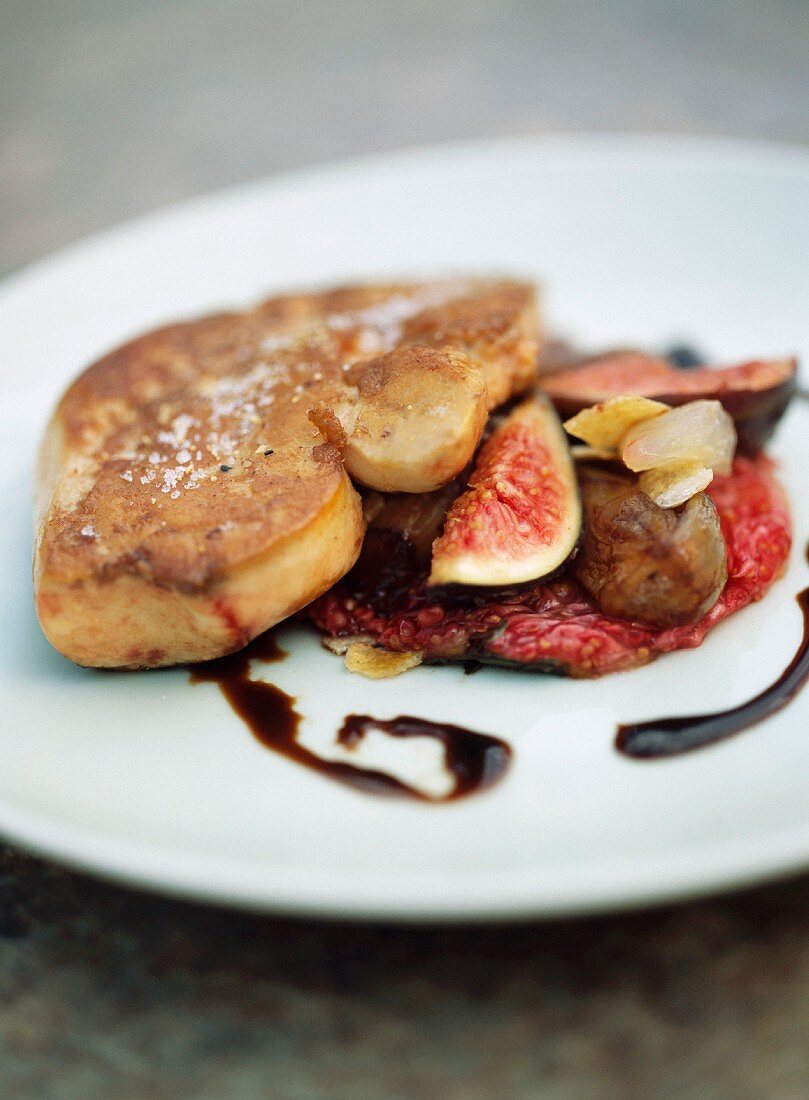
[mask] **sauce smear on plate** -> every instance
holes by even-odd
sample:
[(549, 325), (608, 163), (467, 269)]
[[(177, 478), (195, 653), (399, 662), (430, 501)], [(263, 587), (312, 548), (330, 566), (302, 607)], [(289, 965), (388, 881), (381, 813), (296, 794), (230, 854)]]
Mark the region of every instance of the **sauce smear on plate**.
[(736, 707), (723, 711), (698, 715), (646, 720), (638, 723), (619, 725), (615, 743), (619, 753), (637, 759), (656, 759), (680, 754), (713, 744), (747, 728), (777, 712), (793, 699), (809, 678), (809, 587), (798, 594), (797, 599), (803, 615), (803, 637), (796, 653), (780, 677), (770, 686), (750, 700)]
[(272, 684), (250, 678), (250, 661), (255, 658), (267, 663), (283, 660), (286, 655), (269, 632), (260, 636), (244, 649), (219, 659), (190, 666), (191, 683), (216, 682), (233, 709), (264, 746), (325, 776), (352, 787), (372, 794), (413, 798), (430, 802), (455, 800), (491, 786), (502, 777), (511, 762), (511, 750), (506, 743), (497, 738), (460, 727), (407, 716), (381, 721), (367, 715), (348, 715), (337, 734), (337, 743), (350, 748), (358, 746), (372, 729), (396, 738), (427, 737), (440, 741), (445, 751), (445, 766), (455, 781), (448, 794), (440, 798), (431, 796), (382, 771), (356, 766), (347, 762), (327, 760), (310, 751), (298, 742), (300, 715), (295, 708), (296, 699)]

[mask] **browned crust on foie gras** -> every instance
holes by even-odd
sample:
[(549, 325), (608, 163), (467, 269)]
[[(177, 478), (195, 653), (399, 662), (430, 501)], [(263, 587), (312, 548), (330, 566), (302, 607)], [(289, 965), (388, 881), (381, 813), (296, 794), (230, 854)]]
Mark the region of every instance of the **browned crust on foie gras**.
[(535, 288), (527, 284), (502, 281), (495, 283), (480, 282), (478, 293), (457, 297), (449, 303), (424, 310), (404, 323), (403, 343), (438, 347), (449, 346), (470, 356), (483, 372), (487, 383), (487, 403), (490, 410), (503, 403), (513, 395), (531, 388), (536, 380), (539, 347), (543, 340)]
[(358, 380), (359, 404), (354, 428), (344, 447), (343, 457), (349, 473), (364, 485), (385, 492), (430, 493), (453, 479), (471, 460), (488, 418), (487, 387), (483, 373), (467, 355), (445, 348), (410, 347), (398, 349), (361, 366)]
[[(315, 407), (344, 410), (349, 433), (361, 399), (347, 375), (356, 364), (409, 344), (416, 364), (418, 344), (405, 334), (409, 324), (420, 329), (422, 346), (446, 347), (451, 341), (440, 325), (443, 308), (452, 314), (456, 301), (477, 301), (481, 311), (490, 297), (513, 302), (512, 326), (493, 330), (488, 345), (488, 371), (497, 357), (490, 349), (500, 346), (502, 371), (515, 338), (519, 309), (533, 309), (531, 287), (457, 280), (448, 283), (360, 288), (272, 299), (245, 313), (221, 314), (151, 332), (110, 353), (91, 367), (69, 388), (56, 411), (42, 447), (34, 571), (37, 608), (43, 628), (55, 647), (77, 663), (102, 667), (144, 667), (203, 660), (234, 650), (307, 603), (350, 569), (358, 553), (364, 529), (359, 501), (344, 470), (339, 447), (307, 415)], [(524, 380), (521, 367), (504, 375), (512, 388)]]
[(55, 648), (79, 665), (113, 668), (142, 668), (208, 660), (241, 648), (253, 638), (322, 594), (348, 570), (358, 556), (362, 541), (363, 527), (359, 498), (344, 473), (327, 505), (316, 513), (307, 526), (222, 573), (210, 577), (200, 589), (157, 583), (133, 572), (119, 571), (105, 577), (68, 578), (44, 571), (37, 577), (36, 610), (44, 632)]

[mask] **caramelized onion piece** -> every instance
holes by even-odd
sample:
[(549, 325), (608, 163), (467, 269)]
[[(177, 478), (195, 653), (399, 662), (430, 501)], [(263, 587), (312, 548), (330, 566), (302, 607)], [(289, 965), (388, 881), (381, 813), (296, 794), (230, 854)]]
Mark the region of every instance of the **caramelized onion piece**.
[(601, 450), (618, 448), (629, 429), (640, 423), (644, 423), (667, 412), (669, 406), (642, 396), (624, 395), (614, 397), (582, 410), (563, 424), (568, 433)]
[(699, 400), (672, 409), (652, 419), (638, 422), (626, 432), (621, 445), (621, 457), (625, 465), (632, 471), (650, 470), (674, 464), (691, 463), (712, 469), (715, 473), (729, 474), (736, 445), (736, 433), (732, 418), (717, 400)]
[(364, 676), (370, 679), (388, 679), (406, 672), (422, 663), (422, 655), (417, 652), (398, 652), (390, 651), (362, 641), (356, 641), (347, 648), (344, 659), (347, 670)]
[(658, 468), (641, 473), (638, 479), (638, 486), (644, 492), (661, 508), (671, 508), (684, 504), (689, 498), (706, 489), (713, 479), (713, 470), (709, 467), (704, 467), (696, 463), (682, 463)]

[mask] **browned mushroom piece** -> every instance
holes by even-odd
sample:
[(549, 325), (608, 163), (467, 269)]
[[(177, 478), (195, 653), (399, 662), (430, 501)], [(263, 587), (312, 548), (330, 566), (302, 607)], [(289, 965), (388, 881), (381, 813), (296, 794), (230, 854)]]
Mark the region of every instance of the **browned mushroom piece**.
[(605, 614), (664, 627), (677, 626), (696, 621), (711, 608), (720, 595), (727, 578), (726, 550), (716, 510), (710, 496), (700, 492), (676, 510), (661, 508), (637, 487), (637, 478), (594, 465), (579, 467), (579, 477), (584, 517), (581, 545), (574, 567), (577, 578), (599, 604)]

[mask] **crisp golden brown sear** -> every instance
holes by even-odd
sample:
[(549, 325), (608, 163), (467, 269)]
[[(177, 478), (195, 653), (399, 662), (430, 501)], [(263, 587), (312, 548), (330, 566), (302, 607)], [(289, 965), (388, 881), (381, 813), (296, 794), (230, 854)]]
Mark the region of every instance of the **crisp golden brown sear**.
[[(403, 399), (416, 391), (429, 406), (431, 378), (445, 407), (446, 447), (424, 436), (425, 476), (448, 480), (465, 464), (486, 419), (479, 413), (530, 383), (537, 346), (534, 289), (518, 283), (454, 280), (441, 283), (352, 288), (272, 299), (244, 313), (226, 313), (154, 331), (118, 349), (89, 368), (66, 392), (53, 417), (41, 450), (34, 573), (37, 609), (44, 632), (59, 651), (80, 664), (105, 667), (148, 667), (208, 659), (234, 650), (318, 596), (348, 570), (358, 555), (364, 528), (359, 500), (344, 467), (343, 452), (362, 451), (396, 490), (411, 467), (388, 441), (398, 435), (406, 444), (414, 433), (397, 422), (397, 407), (417, 404)], [(377, 370), (381, 385), (361, 384), (364, 363), (391, 357), (395, 370)]]

